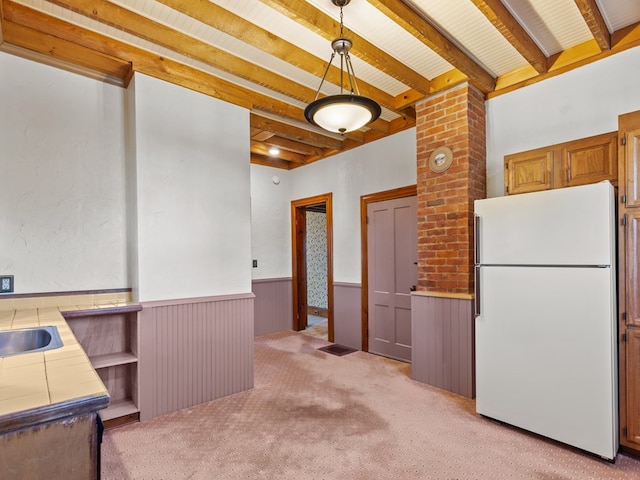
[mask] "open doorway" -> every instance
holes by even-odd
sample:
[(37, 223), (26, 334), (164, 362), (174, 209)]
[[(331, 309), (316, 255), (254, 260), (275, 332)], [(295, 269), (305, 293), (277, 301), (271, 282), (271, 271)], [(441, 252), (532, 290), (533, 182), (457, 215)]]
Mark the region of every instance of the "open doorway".
[(326, 340), (334, 342), (333, 310), (332, 237), (332, 193), (292, 201), (292, 278), (293, 330), (302, 331), (311, 325), (318, 324), (314, 331), (321, 333), (324, 328), (322, 324), (326, 324)]

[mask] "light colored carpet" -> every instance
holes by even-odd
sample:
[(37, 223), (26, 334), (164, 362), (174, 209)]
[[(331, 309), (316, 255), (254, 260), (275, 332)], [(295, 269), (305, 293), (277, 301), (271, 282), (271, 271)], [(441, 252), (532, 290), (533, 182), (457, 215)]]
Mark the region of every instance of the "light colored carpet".
[(300, 331), (300, 333), (324, 340), (328, 340), (328, 319), (323, 317), (310, 315), (308, 317), (308, 325), (306, 329)]
[(102, 479), (368, 479), (534, 479), (539, 480), (640, 479), (640, 462), (622, 454), (613, 464), (559, 444), (483, 418), (475, 413), (474, 401), (410, 380), (410, 365), (361, 352), (339, 357), (316, 350), (329, 343), (291, 331), (256, 338), (255, 389), (163, 416), (144, 423), (125, 426), (105, 432), (102, 450)]

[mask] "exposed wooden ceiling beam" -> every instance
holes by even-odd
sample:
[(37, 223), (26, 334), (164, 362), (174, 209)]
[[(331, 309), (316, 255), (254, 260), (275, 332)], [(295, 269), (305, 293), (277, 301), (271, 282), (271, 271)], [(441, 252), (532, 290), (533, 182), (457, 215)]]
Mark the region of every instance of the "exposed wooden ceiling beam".
[(315, 90), (302, 85), (287, 78), (257, 66), (253, 63), (230, 54), (209, 44), (122, 7), (104, 0), (48, 0), (53, 3), (76, 12), (104, 24), (114, 26), (128, 33), (192, 58), (214, 67), (250, 81), (254, 83), (284, 94), (303, 102), (315, 95)]
[(585, 20), (585, 21), (602, 52), (611, 49), (611, 36), (601, 13), (595, 0), (574, 0)]
[(513, 72), (512, 76), (521, 78), (518, 80), (501, 82), (500, 78), (496, 91), (488, 94), (488, 98), (492, 98), (567, 72), (574, 69), (597, 61), (628, 49), (640, 47), (640, 21), (616, 31), (611, 35), (612, 41), (612, 49), (604, 51), (600, 51), (595, 38), (559, 53), (549, 58), (550, 69), (544, 74), (536, 75), (532, 67), (528, 66), (529, 74)]
[(463, 74), (459, 69), (453, 69), (432, 79), (431, 84), (432, 89), (432, 93), (436, 93), (450, 88), (456, 85), (467, 82), (469, 80), (467, 76)]
[(311, 145), (273, 135), (269, 138), (264, 140), (263, 142), (268, 145), (300, 154), (305, 155), (322, 155), (322, 149)]
[[(131, 62), (135, 71), (176, 84), (249, 109), (253, 106), (251, 100), (254, 100), (249, 91), (230, 82), (134, 47), (125, 44), (97, 33), (91, 32), (41, 12), (8, 0), (3, 0), (3, 20), (27, 27), (42, 33), (42, 43), (37, 51), (46, 55), (52, 48), (45, 34), (83, 47), (90, 51)], [(10, 40), (5, 38), (8, 43), (20, 42), (19, 38)]]
[(469, 81), (484, 93), (492, 91), (495, 87), (495, 79), (421, 16), (400, 0), (367, 0), (373, 5), (435, 52), (468, 77)]
[(259, 141), (263, 141), (267, 140), (275, 135), (273, 132), (265, 131), (260, 130), (255, 128), (251, 128), (250, 137), (252, 140)]
[(45, 53), (49, 57), (69, 63), (81, 68), (95, 72), (99, 72), (105, 76), (116, 78), (120, 80), (119, 84), (125, 84), (131, 73), (131, 64), (118, 58), (92, 51), (82, 46), (50, 35), (46, 35), (33, 29), (16, 24), (10, 21), (5, 20), (2, 26), (6, 40), (13, 45), (41, 54)]
[[(265, 30), (237, 15), (207, 0), (157, 0), (162, 4), (236, 38), (260, 50), (319, 77), (323, 76), (331, 49), (327, 49), (327, 58), (320, 59), (297, 46)], [(381, 105), (391, 110), (397, 110), (394, 97), (364, 81), (359, 80), (358, 85), (361, 94), (374, 99)], [(334, 65), (330, 69), (327, 75), (327, 81), (337, 85), (341, 84), (340, 69)], [(320, 82), (315, 85), (311, 90), (301, 101), (312, 102)]]
[(251, 154), (250, 159), (251, 163), (254, 164), (260, 165), (287, 170), (289, 170), (297, 166), (302, 166), (297, 164), (292, 164), (291, 162), (258, 154)]
[(640, 22), (633, 24), (616, 31), (612, 35), (612, 50), (620, 51), (640, 45)]
[[(135, 71), (195, 90), (249, 109), (259, 110), (290, 119), (302, 123), (306, 122), (303, 109), (269, 96), (240, 86), (210, 74), (157, 55), (94, 32), (91, 32), (51, 16), (8, 0), (4, 0), (4, 15), (6, 20), (23, 25), (103, 54), (131, 62)], [(363, 131), (348, 132), (345, 136), (361, 143), (364, 138)], [(388, 122), (380, 119), (370, 126), (389, 132)], [(47, 53), (45, 49), (39, 53)]]
[(270, 156), (269, 151), (269, 147), (263, 143), (259, 142), (251, 141), (250, 146), (250, 150), (252, 154), (256, 154), (268, 157), (277, 158), (291, 162), (299, 164), (304, 164), (306, 159), (304, 155), (284, 150), (280, 151), (279, 155)]
[(321, 148), (330, 148), (336, 150), (342, 150), (343, 141), (329, 136), (324, 135), (262, 116), (255, 114), (251, 114), (250, 119), (250, 124), (251, 128), (256, 128), (262, 130), (267, 130), (273, 132), (277, 135), (288, 139), (305, 143)]
[(471, 0), (475, 5), (494, 26), (533, 67), (539, 73), (543, 73), (547, 71), (547, 57), (517, 20), (513, 16), (500, 0)]
[[(395, 58), (358, 35), (351, 30), (348, 35), (353, 42), (351, 53), (408, 86), (425, 95), (429, 93), (429, 80), (413, 70)], [(304, 1), (278, 0), (260, 0), (264, 3), (315, 32), (330, 41), (338, 36), (340, 30), (339, 23), (312, 5)]]

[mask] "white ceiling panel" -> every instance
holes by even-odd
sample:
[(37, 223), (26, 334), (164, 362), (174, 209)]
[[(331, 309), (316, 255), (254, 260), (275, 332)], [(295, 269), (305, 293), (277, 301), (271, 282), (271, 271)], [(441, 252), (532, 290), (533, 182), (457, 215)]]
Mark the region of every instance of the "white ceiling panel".
[(481, 64), (495, 77), (527, 65), (526, 61), (517, 51), (487, 19), (473, 3), (468, 0), (410, 0), (406, 3), (412, 4), (425, 18), (429, 19), (438, 26), (440, 30), (455, 41), (460, 47)]
[[(171, 36), (152, 41), (139, 38), (135, 33), (149, 27), (141, 18), (129, 18), (125, 24), (115, 16), (98, 20), (84, 16), (79, 12), (94, 5), (94, 1), (68, 0), (68, 8), (57, 4), (57, 0), (13, 0), (23, 8), (7, 1), (5, 8), (15, 25), (4, 32), (5, 49), (17, 48), (25, 56), (96, 78), (106, 78), (115, 84), (125, 85), (131, 69), (160, 77), (163, 67), (157, 56), (170, 59), (199, 74), (197, 78), (209, 78), (221, 97), (242, 104), (252, 103), (252, 136), (257, 143), (276, 134), (290, 141), (318, 145), (318, 137), (309, 138), (297, 131), (293, 134), (280, 131), (277, 125), (259, 119), (266, 117), (332, 137), (320, 151), (315, 146), (309, 162), (340, 151), (334, 136), (302, 122), (301, 110), (280, 108), (283, 102), (302, 110), (312, 100), (332, 52), (331, 39), (339, 36), (340, 9), (330, 0), (207, 0), (239, 17), (244, 28), (249, 24), (268, 32), (280, 51), (288, 51), (287, 42), (309, 53), (308, 65), (294, 66), (288, 61), (266, 53), (250, 32), (234, 37), (165, 5), (159, 0), (95, 0), (98, 15), (107, 15), (109, 3), (116, 4), (152, 21), (234, 56), (223, 72), (220, 57), (204, 62), (188, 57), (190, 52), (197, 56), (201, 45), (188, 41), (173, 45)], [(379, 121), (361, 130), (376, 130), (370, 135), (351, 133), (348, 148), (415, 126), (414, 105), (428, 96), (467, 81), (489, 97), (546, 78), (545, 72), (537, 74), (527, 61), (471, 0), (352, 0), (343, 10), (345, 34), (354, 40), (352, 60), (358, 82), (373, 85), (372, 97), (380, 103), (386, 103)], [(500, 0), (553, 63), (553, 55), (592, 40), (593, 36), (574, 0)], [(610, 52), (588, 51), (575, 61), (575, 67), (627, 48), (637, 48), (637, 39), (640, 34), (640, 0), (595, 0), (611, 34), (625, 29), (625, 35), (617, 35)], [(461, 50), (442, 57), (423, 43), (421, 35), (411, 33), (377, 7), (380, 1), (392, 8), (400, 1), (411, 8), (405, 12), (409, 23), (429, 22), (444, 38), (432, 39), (445, 45), (450, 41)], [(431, 92), (410, 88), (401, 79), (406, 71), (393, 72), (397, 60), (415, 73), (407, 83), (430, 81)], [(107, 45), (113, 39), (151, 53), (139, 63), (124, 48), (111, 52)], [(332, 18), (335, 26), (323, 33), (307, 23), (317, 15)], [(274, 166), (286, 168), (303, 164), (304, 157), (280, 158)], [(184, 6), (200, 10), (211, 7), (206, 0), (184, 0)], [(301, 15), (310, 14), (309, 20), (290, 18), (286, 9), (299, 6)], [(42, 14), (68, 22), (74, 27), (56, 26), (42, 18)], [(325, 81), (321, 92), (328, 95), (340, 93), (340, 88)], [(180, 74), (165, 79), (189, 88), (190, 82)], [(269, 162), (262, 156), (265, 150), (262, 146), (252, 153), (259, 163)], [(300, 89), (291, 82), (307, 87), (309, 99), (301, 98)], [(357, 57), (359, 51), (376, 60), (373, 65)], [(376, 98), (376, 89), (387, 93), (384, 98)], [(291, 152), (306, 151), (301, 147), (292, 147)], [(55, 42), (50, 36), (59, 37), (67, 42)], [(501, 77), (495, 85), (489, 76)], [(563, 66), (573, 56), (564, 55)], [(354, 34), (362, 38), (360, 46)]]
[(574, 0), (502, 0), (507, 7), (548, 57), (552, 55), (590, 40), (594, 37), (591, 33)]
[(640, 0), (596, 0), (599, 8), (604, 18), (608, 28), (611, 33), (620, 29), (636, 23), (640, 21)]
[[(351, 0), (350, 4), (343, 8), (344, 21), (347, 37), (349, 31), (353, 31), (371, 43), (382, 47), (385, 52), (393, 56), (413, 70), (425, 77), (430, 79), (452, 70), (452, 66), (420, 41), (365, 0)], [(311, 4), (339, 22), (339, 9), (329, 0), (306, 0)]]
[[(331, 42), (320, 35), (310, 31), (302, 25), (258, 1), (248, 2), (240, 2), (236, 0), (214, 0), (216, 4), (255, 24), (281, 38), (303, 49), (317, 57), (323, 62), (323, 69), (329, 61), (332, 51)], [(377, 87), (394, 96), (406, 91), (407, 86), (352, 54), (352, 61), (357, 78), (365, 81)], [(334, 17), (339, 22), (339, 9), (335, 8)], [(339, 37), (339, 31), (335, 32), (335, 37)], [(319, 78), (314, 88), (319, 84)]]

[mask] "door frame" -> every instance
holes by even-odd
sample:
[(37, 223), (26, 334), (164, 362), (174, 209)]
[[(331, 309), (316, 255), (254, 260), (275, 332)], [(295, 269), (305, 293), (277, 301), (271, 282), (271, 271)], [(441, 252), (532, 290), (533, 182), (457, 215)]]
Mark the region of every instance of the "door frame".
[(414, 196), (417, 196), (417, 184), (407, 186), (394, 189), (361, 196), (360, 201), (361, 254), (361, 323), (362, 351), (368, 352), (368, 328), (369, 324), (368, 313), (368, 255), (368, 227), (367, 210), (370, 203)]
[[(304, 259), (305, 248), (304, 241), (306, 234), (306, 222), (301, 221), (306, 217), (306, 207), (324, 203), (326, 208), (327, 276), (327, 298), (328, 320), (328, 342), (334, 342), (334, 317), (333, 312), (334, 308), (333, 291), (333, 242), (332, 233), (333, 229), (332, 222), (332, 193), (328, 193), (291, 201), (292, 269), (292, 327), (294, 331), (302, 330), (300, 319), (300, 307), (299, 282), (304, 281), (306, 284), (306, 263)], [(306, 309), (303, 314), (306, 318)], [(302, 228), (297, 228), (298, 224)]]

